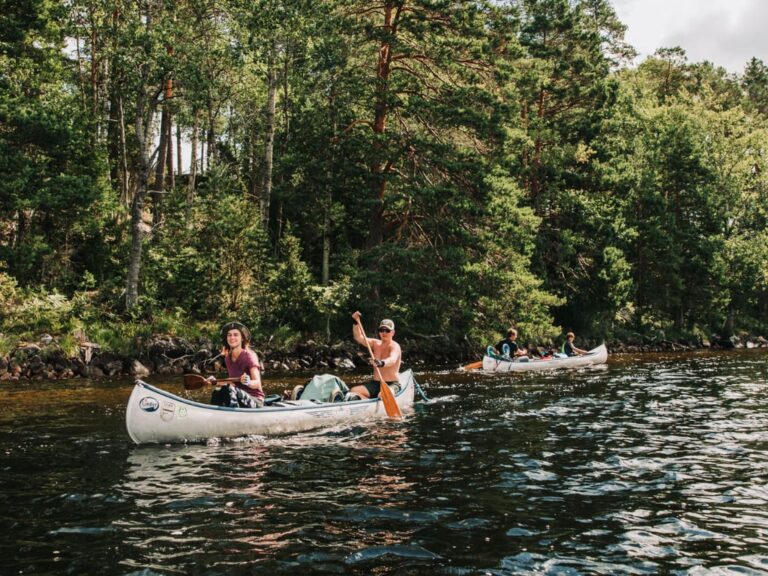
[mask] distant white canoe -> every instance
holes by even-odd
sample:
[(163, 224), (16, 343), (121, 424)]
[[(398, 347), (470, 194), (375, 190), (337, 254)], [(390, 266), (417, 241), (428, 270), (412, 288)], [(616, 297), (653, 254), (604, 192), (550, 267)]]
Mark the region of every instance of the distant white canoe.
[[(126, 423), (128, 434), (136, 444), (201, 442), (211, 438), (229, 438), (253, 435), (281, 435), (341, 424), (387, 418), (383, 402), (379, 399), (329, 403), (317, 403), (309, 400), (283, 401), (258, 409), (219, 407), (190, 400), (162, 390), (138, 379), (127, 404)], [(414, 400), (415, 380), (411, 369), (400, 374), (401, 389), (394, 397), (403, 414), (412, 409)]]
[(555, 357), (543, 359), (529, 358), (525, 357), (512, 360), (484, 355), (482, 367), (484, 371), (495, 372), (509, 372), (538, 371), (568, 368), (577, 368), (605, 363), (608, 356), (607, 347), (603, 344), (582, 355), (559, 358)]

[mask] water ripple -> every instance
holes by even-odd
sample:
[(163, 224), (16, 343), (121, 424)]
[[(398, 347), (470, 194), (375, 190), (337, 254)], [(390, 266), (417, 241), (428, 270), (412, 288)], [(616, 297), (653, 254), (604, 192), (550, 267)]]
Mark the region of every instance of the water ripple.
[(4, 572), (46, 574), (103, 572), (121, 574), (405, 574), (409, 575), (606, 574), (767, 574), (768, 566), (768, 428), (764, 425), (768, 404), (765, 352), (749, 354), (671, 355), (612, 361), (606, 369), (542, 374), (494, 375), (425, 372), (416, 376), (434, 400), (401, 422), (382, 422), (317, 431), (280, 438), (250, 437), (192, 446), (131, 447), (122, 423), (129, 384), (105, 383), (82, 395), (82, 385), (56, 384), (27, 397), (14, 390), (0, 390), (0, 438), (5, 449), (0, 453), (0, 524), (12, 538), (0, 542)]

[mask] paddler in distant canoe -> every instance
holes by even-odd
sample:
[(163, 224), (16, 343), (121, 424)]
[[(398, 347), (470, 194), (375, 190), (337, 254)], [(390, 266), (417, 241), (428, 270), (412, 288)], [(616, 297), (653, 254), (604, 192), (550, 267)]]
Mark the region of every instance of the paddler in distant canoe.
[(568, 332), (566, 335), (566, 339), (561, 349), (561, 352), (569, 357), (579, 355), (587, 354), (588, 352), (579, 348), (574, 345), (575, 335), (573, 332)]
[(516, 341), (518, 334), (516, 328), (509, 328), (507, 331), (506, 337), (494, 346), (497, 354), (514, 359), (514, 358), (527, 355), (527, 350), (520, 347)]

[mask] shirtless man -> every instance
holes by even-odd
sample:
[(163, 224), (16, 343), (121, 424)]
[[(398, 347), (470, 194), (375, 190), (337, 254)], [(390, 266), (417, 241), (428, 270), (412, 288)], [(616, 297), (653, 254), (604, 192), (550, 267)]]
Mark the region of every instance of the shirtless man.
[[(399, 344), (393, 340), (395, 329), (394, 322), (389, 319), (384, 319), (379, 323), (378, 332), (379, 339), (367, 338), (375, 357), (369, 361), (374, 366), (373, 379), (360, 385), (354, 386), (350, 391), (350, 395), (357, 394), (361, 399), (375, 398), (379, 395), (381, 383), (379, 374), (387, 384), (399, 384), (399, 371), (401, 363), (401, 349)], [(365, 337), (360, 327), (360, 312), (356, 311), (351, 315), (356, 322), (353, 326), (353, 338), (361, 345), (367, 347)]]

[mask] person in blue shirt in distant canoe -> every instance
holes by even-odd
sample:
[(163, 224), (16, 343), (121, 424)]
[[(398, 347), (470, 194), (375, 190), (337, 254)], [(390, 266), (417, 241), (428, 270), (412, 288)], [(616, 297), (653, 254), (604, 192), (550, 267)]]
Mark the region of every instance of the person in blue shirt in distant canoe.
[(566, 335), (566, 339), (561, 349), (562, 353), (570, 357), (571, 356), (582, 355), (588, 352), (576, 347), (573, 343), (576, 335), (572, 332), (568, 332)]
[(516, 329), (510, 327), (507, 332), (506, 337), (495, 345), (494, 348), (496, 350), (497, 354), (514, 358), (527, 355), (527, 350), (519, 346), (516, 340), (518, 334)]

